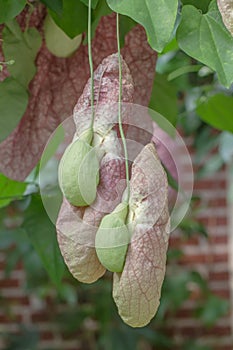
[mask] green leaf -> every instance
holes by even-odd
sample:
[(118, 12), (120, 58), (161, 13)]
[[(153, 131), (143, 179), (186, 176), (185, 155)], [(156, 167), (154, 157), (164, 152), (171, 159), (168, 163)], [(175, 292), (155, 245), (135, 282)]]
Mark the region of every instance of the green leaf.
[(51, 10), (60, 15), (62, 14), (63, 6), (63, 1), (61, 0), (39, 0)]
[(28, 101), (28, 94), (24, 87), (17, 82), (14, 78), (8, 76), (4, 81), (0, 83), (0, 142), (4, 140), (15, 128), (19, 122), (25, 111), (27, 107)]
[(26, 231), (30, 240), (36, 251), (40, 257), (44, 266), (48, 273), (52, 281), (59, 287), (62, 278), (64, 273), (65, 266), (58, 246), (55, 227), (49, 219), (46, 213), (39, 195), (32, 196), (31, 204), (25, 212), (25, 218), (24, 222), (22, 226)]
[(12, 19), (20, 13), (23, 9), (26, 4), (27, 0), (0, 0), (0, 24), (8, 21)]
[(106, 0), (111, 9), (119, 13), (130, 17), (134, 20), (142, 25), (145, 29), (147, 33), (148, 41), (152, 48), (157, 51), (161, 52), (167, 43), (168, 43), (173, 31), (177, 14), (178, 2), (177, 0), (166, 0), (162, 1), (156, 0), (118, 0), (120, 1), (112, 0)]
[(180, 1), (184, 4), (182, 5), (192, 5), (197, 8), (204, 12), (204, 13), (208, 11), (209, 3), (210, 5), (211, 0), (200, 0), (202, 1), (198, 0), (182, 0)]
[(163, 163), (162, 161), (162, 165), (165, 171), (167, 176), (168, 184), (170, 187), (178, 192), (179, 190), (179, 186), (176, 179), (174, 178), (166, 167)]
[(133, 21), (130, 17), (121, 15), (119, 21), (120, 19), (120, 46), (123, 47), (125, 42), (125, 38), (126, 34), (137, 24), (134, 20)]
[(209, 295), (209, 297), (204, 302), (202, 306), (197, 309), (196, 316), (205, 324), (203, 325), (209, 326), (209, 327), (214, 325), (220, 317), (224, 316), (228, 311), (229, 309), (229, 305), (228, 301), (221, 299), (218, 297), (214, 295)]
[(154, 80), (153, 87), (149, 107), (159, 113), (167, 119), (171, 124), (175, 125), (177, 120), (178, 111), (177, 98), (177, 91), (175, 86), (168, 82), (167, 75), (163, 75), (158, 73), (157, 72)]
[(22, 182), (18, 182), (10, 179), (8, 178), (4, 175), (0, 173), (0, 208), (1, 208), (8, 205), (12, 200), (20, 198), (22, 196), (26, 189), (27, 184)]
[(162, 55), (167, 53), (171, 51), (177, 51), (179, 49), (177, 41), (175, 37), (164, 47), (164, 48), (162, 52)]
[(82, 33), (87, 29), (87, 16), (88, 8), (79, 0), (63, 0), (63, 10), (61, 15), (59, 15), (53, 11), (49, 10), (49, 12), (52, 17), (57, 25), (71, 38), (73, 38)]
[(182, 75), (190, 73), (197, 72), (202, 68), (202, 65), (187, 65), (189, 66), (185, 66), (178, 68), (169, 74), (167, 80), (170, 81), (175, 79), (181, 76)]
[(59, 27), (57, 25), (49, 14), (48, 13), (44, 21), (44, 36), (47, 48), (54, 55), (61, 58), (66, 58), (72, 55), (79, 47), (82, 41), (82, 35), (78, 35), (78, 36), (72, 39)]
[[(93, 10), (92, 15), (92, 35), (94, 38), (94, 34), (97, 27), (102, 16), (105, 16), (111, 13), (112, 13), (112, 11), (109, 7), (106, 2), (106, 0), (99, 0), (97, 7)], [(85, 45), (87, 42), (87, 36), (84, 41)]]
[(233, 132), (233, 120), (232, 116), (233, 104), (233, 97), (222, 94), (219, 93), (211, 97), (202, 103), (197, 107), (197, 112), (201, 119), (208, 123), (212, 126), (218, 129)]
[(206, 279), (197, 271), (193, 271), (195, 270), (191, 271), (192, 284), (193, 283), (194, 283), (198, 285), (201, 289), (203, 292), (208, 293), (209, 289), (208, 287), (208, 283)]
[[(99, 1), (100, 0), (92, 0), (91, 3), (92, 8), (95, 9)], [(89, 4), (89, 0), (81, 0), (87, 7)]]
[(233, 38), (224, 26), (215, 1), (210, 4), (207, 14), (203, 14), (197, 9), (190, 5), (184, 6), (182, 12), (182, 19), (177, 32), (177, 38), (180, 48), (189, 55), (202, 62), (217, 72), (220, 82), (227, 87), (229, 87), (233, 81), (233, 56), (232, 52), (233, 42)]
[(26, 31), (22, 32), (19, 25), (16, 20), (12, 20), (14, 21), (7, 22), (4, 28), (2, 33), (3, 37), (3, 49), (4, 55), (6, 60), (13, 60), (16, 62), (12, 65), (8, 66), (8, 70), (14, 78), (24, 86), (27, 87), (29, 83), (35, 75), (36, 71), (36, 66), (34, 62), (37, 54), (40, 48), (42, 43), (42, 39), (39, 33), (36, 28), (30, 28)]
[(162, 304), (163, 303), (164, 312), (166, 309), (172, 312), (173, 310), (173, 312), (179, 309), (184, 302), (189, 298), (190, 294), (190, 292), (188, 288), (188, 284), (192, 280), (191, 278), (191, 274), (188, 272), (179, 273), (176, 269), (174, 274), (174, 272), (173, 271), (173, 275), (167, 275), (167, 278), (165, 279), (162, 292), (164, 297), (162, 298), (161, 303)]

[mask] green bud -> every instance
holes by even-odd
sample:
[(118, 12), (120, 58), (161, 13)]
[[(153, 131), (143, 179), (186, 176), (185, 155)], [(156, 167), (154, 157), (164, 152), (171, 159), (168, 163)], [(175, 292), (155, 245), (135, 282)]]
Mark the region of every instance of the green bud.
[(8, 61), (5, 63), (8, 65), (13, 65), (15, 62), (16, 61), (12, 59)]
[(59, 184), (63, 194), (70, 203), (75, 206), (87, 206), (94, 202), (96, 195), (99, 178), (99, 162), (94, 148), (88, 144), (92, 141), (93, 133), (91, 130), (87, 130), (76, 140), (69, 145), (65, 151), (59, 165), (58, 176)]
[(102, 220), (98, 230), (96, 234), (95, 242), (96, 252), (99, 259), (103, 266), (110, 271), (115, 272), (122, 272), (124, 265), (129, 242), (130, 242), (130, 234), (128, 229), (125, 224), (128, 213), (128, 203), (120, 203), (113, 212), (105, 216)]

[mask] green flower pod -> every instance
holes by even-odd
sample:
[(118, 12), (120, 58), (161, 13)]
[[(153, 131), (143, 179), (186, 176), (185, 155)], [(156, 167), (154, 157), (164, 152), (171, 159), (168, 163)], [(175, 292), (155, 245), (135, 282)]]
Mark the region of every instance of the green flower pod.
[(96, 234), (95, 242), (96, 252), (99, 259), (102, 265), (107, 269), (112, 272), (122, 272), (124, 265), (129, 242), (130, 242), (130, 234), (128, 229), (125, 223), (127, 217), (128, 211), (128, 203), (120, 203), (113, 212), (103, 217), (98, 230)]
[(58, 178), (59, 184), (65, 198), (74, 206), (87, 206), (94, 202), (96, 195), (99, 178), (99, 161), (94, 148), (90, 144), (93, 134), (91, 130), (89, 130), (82, 135), (68, 146), (63, 155), (58, 168)]

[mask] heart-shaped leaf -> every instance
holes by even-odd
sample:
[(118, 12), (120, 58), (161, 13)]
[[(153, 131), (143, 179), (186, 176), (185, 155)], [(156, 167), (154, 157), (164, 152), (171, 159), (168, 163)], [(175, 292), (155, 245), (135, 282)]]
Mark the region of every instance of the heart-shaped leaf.
[(9, 66), (8, 70), (15, 79), (24, 86), (27, 87), (29, 83), (35, 75), (36, 71), (35, 59), (40, 48), (42, 43), (42, 39), (39, 32), (36, 28), (30, 28), (26, 31), (22, 32), (20, 27), (16, 20), (7, 22), (5, 26), (2, 33), (3, 37), (3, 47), (4, 55), (6, 60), (13, 60), (16, 62), (14, 64)]
[(233, 104), (233, 97), (228, 96), (223, 94), (217, 94), (212, 96), (208, 99), (199, 105), (197, 109), (197, 112), (201, 119), (208, 123), (214, 127), (223, 130), (227, 130), (233, 133), (233, 120), (232, 116)]
[(224, 86), (229, 87), (233, 81), (233, 38), (224, 26), (216, 3), (212, 1), (206, 14), (202, 14), (199, 10), (192, 6), (188, 5), (183, 7), (182, 14), (182, 19), (177, 32), (177, 38), (180, 48), (188, 54), (207, 65), (218, 73), (219, 80)]
[(121, 14), (129, 16), (144, 27), (147, 33), (148, 41), (152, 48), (157, 51), (161, 52), (170, 39), (174, 26), (177, 14), (178, 2), (177, 0), (166, 0), (162, 1), (154, 0), (122, 0), (118, 1), (114, 0), (106, 0), (111, 9)]
[[(92, 0), (91, 2), (91, 6), (94, 10), (95, 9), (97, 5), (99, 0)], [(87, 7), (89, 4), (89, 0), (81, 0), (81, 2), (83, 2)]]
[(4, 81), (0, 83), (0, 142), (6, 138), (15, 128), (19, 122), (25, 111), (27, 107), (28, 99), (28, 94), (24, 87), (13, 78), (8, 76)]
[(21, 12), (26, 4), (27, 1), (25, 0), (0, 0), (0, 23), (3, 23), (12, 19)]
[(18, 182), (10, 179), (8, 178), (4, 175), (0, 173), (0, 208), (6, 206), (13, 200), (21, 197), (26, 189), (27, 184), (22, 182)]
[(63, 4), (63, 8), (62, 15), (58, 15), (58, 14), (50, 10), (49, 12), (56, 24), (71, 38), (73, 38), (85, 31), (87, 27), (87, 8), (82, 2), (75, 0), (70, 0), (68, 1), (64, 1)]

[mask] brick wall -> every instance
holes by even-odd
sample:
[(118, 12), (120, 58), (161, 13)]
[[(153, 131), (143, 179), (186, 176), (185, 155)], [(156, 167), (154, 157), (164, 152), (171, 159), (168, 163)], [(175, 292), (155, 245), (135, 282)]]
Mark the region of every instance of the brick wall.
[(230, 308), (228, 314), (220, 318), (216, 325), (212, 328), (204, 327), (199, 320), (192, 317), (192, 311), (195, 302), (198, 297), (198, 291), (194, 289), (192, 292), (191, 297), (178, 312), (174, 319), (170, 318), (171, 328), (171, 332), (175, 338), (192, 337), (200, 340), (204, 344), (210, 345), (213, 349), (222, 350), (233, 350), (232, 297), (232, 257), (233, 253), (232, 246), (232, 226), (229, 206), (227, 202), (227, 196), (228, 186), (226, 169), (223, 169), (217, 173), (194, 182), (194, 194), (201, 197), (200, 207), (203, 208), (198, 214), (198, 218), (206, 227), (208, 234), (208, 239), (200, 235), (196, 235), (187, 240), (183, 241), (182, 236), (178, 230), (172, 234), (170, 242), (170, 247), (182, 247), (185, 254), (178, 263), (186, 269), (193, 269), (197, 271), (206, 279), (211, 290), (214, 294), (229, 301)]
[[(197, 270), (209, 283), (210, 288), (215, 294), (224, 298), (232, 304), (233, 297), (231, 292), (232, 284), (233, 246), (232, 232), (233, 228), (232, 221), (233, 219), (226, 201), (227, 193), (227, 170), (223, 169), (219, 172), (209, 177), (195, 182), (194, 193), (201, 197), (200, 206), (203, 208), (198, 215), (201, 222), (205, 223), (209, 236), (208, 240), (200, 235), (195, 235), (185, 241), (178, 229), (171, 234), (170, 247), (182, 247), (185, 254), (178, 262), (179, 268)], [(56, 324), (52, 322), (54, 311), (48, 300), (42, 300), (32, 294), (26, 293), (24, 288), (25, 282), (25, 274), (20, 263), (8, 278), (4, 279), (4, 263), (7, 257), (2, 251), (0, 257), (0, 288), (1, 292), (0, 311), (0, 333), (16, 332), (21, 324), (33, 326), (40, 332), (40, 349), (73, 350), (84, 349), (77, 336), (66, 339), (58, 330)], [(233, 350), (233, 344), (233, 317), (231, 308), (226, 316), (220, 318), (218, 322), (213, 328), (203, 327), (199, 321), (192, 316), (193, 305), (198, 297), (198, 291), (190, 285), (191, 296), (175, 316), (170, 317), (167, 321), (167, 332), (179, 342), (180, 339), (193, 337), (199, 340), (204, 344), (209, 344), (214, 350)], [(0, 340), (0, 349), (4, 349), (4, 339), (3, 336)], [(61, 303), (57, 308), (65, 308)], [(168, 266), (168, 274), (171, 267)]]

